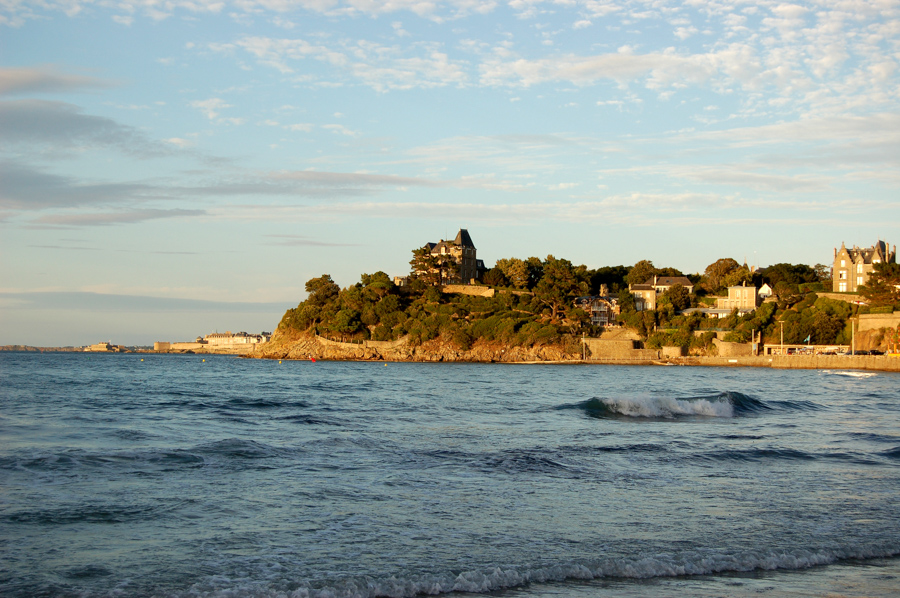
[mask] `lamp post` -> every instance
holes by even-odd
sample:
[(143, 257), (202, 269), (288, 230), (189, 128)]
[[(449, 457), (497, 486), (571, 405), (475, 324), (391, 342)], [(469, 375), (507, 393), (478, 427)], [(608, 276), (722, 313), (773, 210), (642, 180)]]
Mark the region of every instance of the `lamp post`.
[(779, 321), (779, 322), (781, 330), (780, 345), (780, 355), (784, 355), (783, 342), (783, 320)]

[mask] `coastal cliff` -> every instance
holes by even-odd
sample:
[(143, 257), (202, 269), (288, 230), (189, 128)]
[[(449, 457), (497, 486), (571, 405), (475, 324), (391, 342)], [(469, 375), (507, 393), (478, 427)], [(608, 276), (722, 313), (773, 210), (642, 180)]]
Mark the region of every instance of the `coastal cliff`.
[(459, 348), (453, 341), (442, 336), (414, 346), (406, 339), (390, 342), (341, 343), (322, 338), (308, 332), (288, 331), (279, 331), (270, 342), (258, 346), (247, 356), (256, 358), (283, 359), (360, 360), (385, 361), (441, 362), (508, 362), (512, 363), (566, 361), (580, 361), (582, 357), (580, 345), (565, 346), (561, 344), (534, 345), (529, 347), (512, 346), (499, 342), (478, 341), (468, 349)]

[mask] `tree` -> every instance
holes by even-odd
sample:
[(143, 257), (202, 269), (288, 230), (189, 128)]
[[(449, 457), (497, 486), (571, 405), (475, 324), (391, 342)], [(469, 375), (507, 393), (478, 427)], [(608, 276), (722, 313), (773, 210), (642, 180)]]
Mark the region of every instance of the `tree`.
[(315, 305), (319, 306), (323, 305), (338, 295), (340, 291), (340, 287), (332, 280), (331, 275), (325, 274), (317, 278), (313, 278), (306, 282), (305, 289), (309, 295), (307, 301)]
[(779, 263), (765, 268), (762, 272), (763, 279), (767, 281), (773, 288), (779, 282), (783, 282), (793, 285), (798, 285), (804, 283), (818, 282), (819, 278), (815, 270), (809, 266), (804, 264), (799, 264)]
[(509, 280), (502, 270), (496, 267), (490, 269), (484, 274), (482, 279), (485, 284), (492, 286), (504, 287), (509, 285)]
[(718, 294), (727, 286), (726, 279), (733, 271), (738, 270), (741, 266), (737, 261), (732, 258), (722, 258), (706, 267), (702, 284), (706, 291), (712, 294)]
[(551, 309), (551, 320), (556, 320), (560, 311), (564, 311), (575, 297), (586, 294), (588, 290), (587, 277), (587, 268), (583, 266), (575, 266), (568, 260), (556, 258), (549, 254), (543, 264), (543, 275), (534, 289), (535, 298)]
[(523, 260), (514, 258), (496, 260), (495, 268), (501, 271), (512, 285), (518, 289), (527, 289), (530, 281), (528, 265)]
[(530, 257), (525, 260), (525, 263), (528, 269), (528, 278), (529, 276), (528, 288), (531, 289), (535, 288), (544, 275), (545, 262), (536, 257)]
[(647, 260), (641, 260), (631, 267), (626, 277), (626, 281), (629, 285), (642, 284), (656, 274), (657, 274), (657, 270), (651, 261)]
[(589, 272), (591, 290), (592, 294), (600, 294), (601, 285), (606, 285), (609, 292), (616, 292), (623, 288), (627, 288), (626, 277), (629, 270), (624, 265), (603, 267)]
[(423, 247), (412, 251), (413, 257), (410, 263), (411, 269), (411, 273), (427, 284), (434, 285), (438, 285), (442, 284), (442, 261), (438, 255), (433, 255), (428, 247)]
[(634, 295), (626, 288), (621, 289), (618, 295), (618, 305), (622, 314), (633, 312), (635, 311), (635, 306)]
[(724, 279), (724, 287), (740, 286), (748, 283), (752, 284), (752, 274), (746, 266), (740, 266), (740, 267), (728, 273)]
[(832, 278), (831, 267), (820, 263), (814, 266), (814, 270), (818, 279), (818, 282), (829, 285), (832, 283)]
[(342, 341), (345, 333), (352, 333), (359, 329), (360, 322), (360, 312), (352, 309), (342, 309), (336, 314), (332, 320), (331, 327), (333, 331), (341, 333)]
[(871, 306), (888, 306), (900, 303), (900, 264), (894, 263), (881, 262), (874, 265), (874, 270), (870, 273), (866, 284), (859, 287), (858, 292)]
[(373, 274), (361, 274), (361, 283), (366, 289), (371, 291), (379, 298), (384, 296), (392, 291), (395, 287), (394, 283), (388, 275), (383, 271), (379, 271)]
[(681, 311), (690, 307), (691, 303), (690, 294), (684, 286), (680, 284), (675, 284), (668, 289), (663, 293), (662, 298), (669, 303), (670, 303), (675, 311)]

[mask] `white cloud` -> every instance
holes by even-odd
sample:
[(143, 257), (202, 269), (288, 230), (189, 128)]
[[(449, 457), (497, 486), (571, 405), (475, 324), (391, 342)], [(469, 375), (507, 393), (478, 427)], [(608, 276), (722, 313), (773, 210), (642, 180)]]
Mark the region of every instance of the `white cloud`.
[(312, 131), (315, 125), (308, 123), (298, 123), (294, 124), (286, 125), (285, 124), (284, 129), (294, 132), (308, 132)]
[(199, 109), (209, 120), (215, 120), (219, 117), (221, 109), (222, 110), (233, 107), (232, 105), (227, 103), (222, 98), (209, 98), (211, 99), (192, 101), (189, 106)]
[(339, 134), (354, 137), (359, 135), (359, 133), (351, 130), (344, 126), (339, 124), (324, 124), (322, 128), (333, 132)]
[(183, 138), (174, 137), (165, 140), (166, 142), (181, 148), (185, 148), (194, 145), (190, 140), (183, 139)]

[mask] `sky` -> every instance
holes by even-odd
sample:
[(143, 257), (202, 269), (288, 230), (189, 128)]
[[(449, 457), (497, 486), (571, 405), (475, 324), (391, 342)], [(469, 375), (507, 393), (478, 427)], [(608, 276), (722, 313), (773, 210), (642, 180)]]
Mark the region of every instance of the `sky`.
[(693, 274), (723, 256), (760, 266), (779, 263), (831, 264), (834, 247), (900, 240), (900, 0), (832, 0), (795, 3), (727, 0), (1, 0), (0, 5), (0, 344), (83, 345), (104, 340), (131, 345), (190, 339), (216, 331), (273, 331), (285, 310), (305, 299), (304, 282), (327, 272), (343, 287), (358, 283), (361, 273), (407, 274), (412, 250), (467, 229), (487, 266), (501, 258), (555, 255), (592, 268), (647, 261)]

